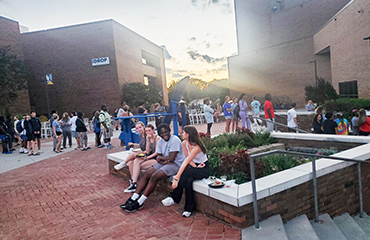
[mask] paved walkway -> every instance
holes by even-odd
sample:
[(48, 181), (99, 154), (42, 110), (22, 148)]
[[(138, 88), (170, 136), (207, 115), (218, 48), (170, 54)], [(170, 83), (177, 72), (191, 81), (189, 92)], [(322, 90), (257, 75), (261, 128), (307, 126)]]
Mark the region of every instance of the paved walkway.
[[(125, 150), (119, 146), (119, 141), (115, 136), (113, 143), (116, 147), (110, 150), (93, 148), (87, 151), (68, 150), (63, 153), (56, 154), (51, 151), (52, 143), (47, 141), (42, 145), (44, 153), (40, 156), (30, 157), (16, 153), (9, 155), (1, 155), (0, 168), (2, 172), (0, 176), (0, 239), (152, 239), (240, 239), (240, 230), (199, 213), (197, 213), (188, 219), (181, 216), (183, 206), (179, 205), (164, 207), (159, 201), (167, 196), (156, 192), (147, 200), (143, 209), (135, 213), (129, 214), (117, 207), (132, 195), (122, 192), (129, 184), (121, 179), (109, 174), (106, 154)], [(216, 123), (212, 129), (213, 135), (222, 132), (224, 127), (224, 123)], [(197, 125), (198, 129), (203, 132), (206, 130), (206, 125)], [(93, 146), (93, 135), (89, 134), (89, 145)], [(6, 166), (8, 170), (3, 170)]]

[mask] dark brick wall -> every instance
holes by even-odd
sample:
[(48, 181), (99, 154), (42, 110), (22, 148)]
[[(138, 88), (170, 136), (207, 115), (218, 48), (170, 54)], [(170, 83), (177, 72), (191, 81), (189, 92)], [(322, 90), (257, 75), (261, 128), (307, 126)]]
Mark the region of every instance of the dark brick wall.
[[(9, 46), (10, 44), (11, 50), (11, 54), (15, 54), (19, 60), (23, 60), (23, 56), (20, 39), (19, 25), (18, 22), (5, 18), (0, 16), (0, 47)], [(28, 90), (23, 90), (18, 92), (18, 98), (14, 101), (13, 101), (9, 107), (10, 114), (14, 115), (16, 114), (28, 112), (30, 111), (29, 97)], [(5, 106), (0, 106), (0, 114), (5, 112)]]

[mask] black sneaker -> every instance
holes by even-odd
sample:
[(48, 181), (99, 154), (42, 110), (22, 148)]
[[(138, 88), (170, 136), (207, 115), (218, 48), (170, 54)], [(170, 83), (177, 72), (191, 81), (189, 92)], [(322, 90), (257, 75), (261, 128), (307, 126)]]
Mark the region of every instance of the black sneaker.
[(120, 205), (120, 208), (125, 209), (135, 201), (131, 199), (133, 198), (130, 197), (124, 204)]
[(133, 213), (131, 212), (135, 212), (140, 209), (143, 208), (143, 204), (141, 205), (139, 204), (137, 200), (135, 200), (125, 208), (126, 212)]
[(129, 187), (123, 191), (126, 193), (128, 193), (135, 192), (137, 187), (137, 183), (131, 183)]

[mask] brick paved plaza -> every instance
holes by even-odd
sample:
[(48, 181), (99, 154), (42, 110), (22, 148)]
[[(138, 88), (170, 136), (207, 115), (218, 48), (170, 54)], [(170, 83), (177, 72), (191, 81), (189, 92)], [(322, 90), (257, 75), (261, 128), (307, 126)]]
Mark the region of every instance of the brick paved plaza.
[[(109, 175), (108, 168), (107, 154), (124, 150), (119, 144), (119, 140), (115, 138), (113, 142), (116, 147), (110, 150), (94, 148), (85, 152), (79, 151), (73, 151), (61, 154), (55, 154), (50, 158), (10, 171), (0, 174), (0, 239), (152, 239), (240, 239), (240, 230), (200, 213), (193, 214), (190, 218), (183, 218), (181, 214), (183, 210), (183, 205), (174, 205), (170, 207), (164, 207), (160, 201), (167, 196), (157, 191), (148, 198), (143, 209), (135, 213), (128, 213), (120, 209), (119, 205), (125, 202), (131, 194), (122, 192), (129, 184), (116, 176)], [(224, 127), (224, 123), (216, 123), (212, 130), (213, 135), (222, 132)], [(206, 130), (206, 125), (197, 125), (198, 129), (203, 132)]]

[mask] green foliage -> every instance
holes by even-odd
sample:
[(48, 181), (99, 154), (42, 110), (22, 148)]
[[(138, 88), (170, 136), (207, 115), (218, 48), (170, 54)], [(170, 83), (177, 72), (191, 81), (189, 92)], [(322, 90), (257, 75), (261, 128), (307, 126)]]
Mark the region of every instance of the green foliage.
[(273, 154), (263, 157), (262, 159), (265, 164), (266, 167), (265, 176), (294, 167), (310, 161), (311, 160), (301, 157), (293, 157), (286, 154)]
[(30, 71), (26, 67), (25, 63), (18, 59), (16, 55), (11, 54), (11, 50), (10, 45), (6, 47), (0, 47), (0, 97), (0, 114), (3, 115), (8, 114), (10, 105), (14, 100), (18, 98), (18, 94), (20, 90), (27, 89), (27, 81), (30, 77)]
[(315, 86), (306, 86), (305, 89), (306, 100), (311, 100), (316, 103), (321, 104), (328, 100), (338, 99), (339, 97), (331, 83), (328, 82), (321, 78), (317, 78), (318, 84), (319, 85)]
[(347, 120), (351, 119), (353, 109), (358, 109), (358, 110), (362, 108), (369, 110), (370, 108), (370, 99), (347, 98), (346, 98), (339, 98), (341, 99), (333, 100), (329, 100), (324, 102), (323, 106), (326, 110), (328, 112), (338, 111), (342, 112), (344, 116)]
[(159, 93), (159, 89), (152, 85), (147, 86), (141, 83), (127, 83), (123, 85), (122, 99), (131, 107), (129, 108), (134, 108), (138, 107), (140, 102), (143, 101), (148, 107), (152, 104), (157, 103), (162, 100), (162, 98)]
[(234, 179), (236, 184), (240, 184), (244, 183), (248, 181), (248, 177), (246, 173), (242, 172), (236, 172), (238, 173), (234, 173), (228, 174), (226, 175), (228, 180), (229, 179), (231, 180)]
[[(191, 78), (187, 87), (183, 95), (186, 101), (189, 102), (195, 99), (200, 99), (208, 97), (212, 100), (219, 99), (223, 100), (225, 96), (231, 94), (228, 86), (229, 80), (227, 79), (215, 79), (209, 82), (204, 81), (200, 79), (195, 78)], [(176, 86), (178, 82), (171, 82), (168, 88), (167, 87), (169, 99), (173, 98), (172, 97), (172, 93)]]
[(260, 132), (256, 132), (254, 135), (254, 142), (256, 146), (259, 146), (272, 144), (277, 142), (277, 140), (271, 137), (269, 131), (262, 131)]

